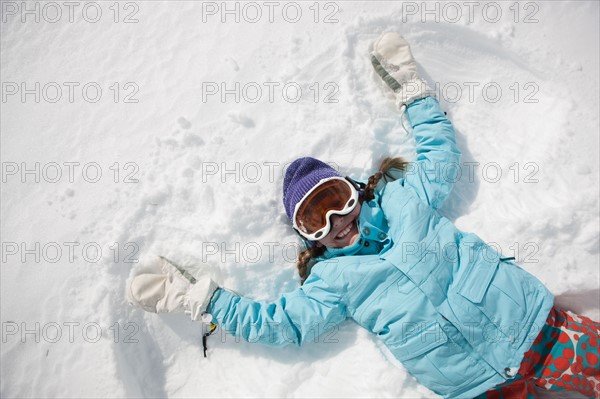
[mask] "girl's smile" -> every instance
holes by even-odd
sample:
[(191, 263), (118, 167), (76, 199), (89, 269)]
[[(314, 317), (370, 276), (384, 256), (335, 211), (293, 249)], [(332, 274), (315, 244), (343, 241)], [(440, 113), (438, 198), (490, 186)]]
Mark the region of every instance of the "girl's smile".
[(335, 238), (339, 240), (340, 239), (342, 239), (352, 230), (353, 222), (350, 222)]

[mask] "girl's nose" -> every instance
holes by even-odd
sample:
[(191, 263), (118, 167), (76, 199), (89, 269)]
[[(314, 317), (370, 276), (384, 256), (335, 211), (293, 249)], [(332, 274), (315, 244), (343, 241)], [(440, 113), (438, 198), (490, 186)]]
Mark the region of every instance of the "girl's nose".
[(342, 221), (343, 220), (343, 216), (337, 215), (332, 215), (331, 218), (331, 222), (333, 227), (337, 227)]

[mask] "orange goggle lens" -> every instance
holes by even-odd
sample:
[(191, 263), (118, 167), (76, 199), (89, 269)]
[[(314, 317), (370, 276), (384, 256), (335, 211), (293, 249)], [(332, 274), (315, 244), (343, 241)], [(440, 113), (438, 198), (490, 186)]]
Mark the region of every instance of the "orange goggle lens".
[[(356, 197), (353, 189), (347, 180), (337, 179), (327, 181), (320, 185), (303, 200), (298, 209), (295, 216), (295, 222), (301, 232), (311, 235), (326, 227), (329, 223), (328, 216), (330, 212), (346, 214), (352, 211), (356, 204)], [(324, 232), (314, 238), (322, 238), (326, 233)]]

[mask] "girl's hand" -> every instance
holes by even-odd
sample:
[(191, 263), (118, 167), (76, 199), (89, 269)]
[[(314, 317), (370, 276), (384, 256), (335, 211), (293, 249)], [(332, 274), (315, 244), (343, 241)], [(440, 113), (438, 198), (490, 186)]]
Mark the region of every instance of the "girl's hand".
[(371, 62), (376, 72), (381, 78), (386, 87), (393, 92), (396, 99), (396, 105), (401, 109), (417, 99), (435, 95), (435, 93), (419, 75), (417, 71), (417, 65), (410, 49), (409, 43), (401, 36), (397, 33), (393, 32), (386, 32), (379, 37), (371, 46)]
[(189, 314), (192, 320), (209, 322), (210, 314), (203, 317), (212, 296), (218, 286), (207, 273), (201, 273), (197, 278), (181, 267), (161, 256), (155, 257), (143, 268), (148, 270), (140, 274), (133, 276), (127, 284), (127, 297), (130, 304), (141, 308), (148, 312), (159, 313), (184, 313)]

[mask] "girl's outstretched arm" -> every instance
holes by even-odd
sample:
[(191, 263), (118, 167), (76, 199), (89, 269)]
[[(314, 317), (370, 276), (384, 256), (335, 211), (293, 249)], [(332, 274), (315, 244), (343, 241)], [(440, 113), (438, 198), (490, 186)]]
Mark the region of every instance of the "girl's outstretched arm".
[(454, 184), (460, 175), (460, 160), (461, 154), (456, 144), (455, 131), (434, 97), (427, 97), (410, 103), (406, 110), (407, 117), (413, 129), (413, 136), (416, 142), (416, 160), (408, 167), (404, 178), (403, 185), (412, 188), (421, 200), (436, 209), (440, 208), (450, 193)]
[(381, 77), (385, 88), (394, 92), (398, 109), (404, 110), (413, 129), (413, 135), (416, 141), (417, 160), (410, 165), (401, 184), (413, 189), (421, 200), (436, 209), (442, 206), (459, 174), (460, 152), (456, 145), (454, 128), (441, 110), (437, 101), (434, 97), (435, 93), (418, 74), (417, 65), (407, 41), (396, 32), (385, 32), (372, 44), (371, 61), (376, 73)]
[(240, 337), (249, 342), (257, 342), (273, 346), (283, 346), (291, 343), (298, 345), (311, 340), (316, 341), (318, 336), (328, 331), (347, 318), (346, 308), (340, 296), (330, 289), (324, 281), (315, 276), (310, 276), (303, 286), (290, 293), (283, 294), (279, 299), (271, 303), (256, 301), (240, 296), (226, 289), (218, 289), (213, 296), (207, 310), (213, 316), (213, 320), (227, 333)]
[(331, 288), (318, 276), (312, 275), (306, 280), (303, 286), (290, 293), (283, 294), (277, 301), (271, 303), (255, 301), (238, 295), (226, 289), (220, 287), (212, 279), (209, 269), (198, 270), (193, 276), (183, 267), (161, 256), (149, 255), (140, 265), (126, 285), (127, 297), (131, 304), (149, 312), (158, 313), (186, 313), (195, 321), (209, 322), (208, 314), (212, 314), (212, 319), (227, 333), (241, 337), (250, 342), (258, 342), (274, 346), (281, 346), (293, 343), (298, 345), (311, 340), (316, 341), (318, 336), (333, 329), (336, 325), (347, 318), (346, 306), (341, 295)]

